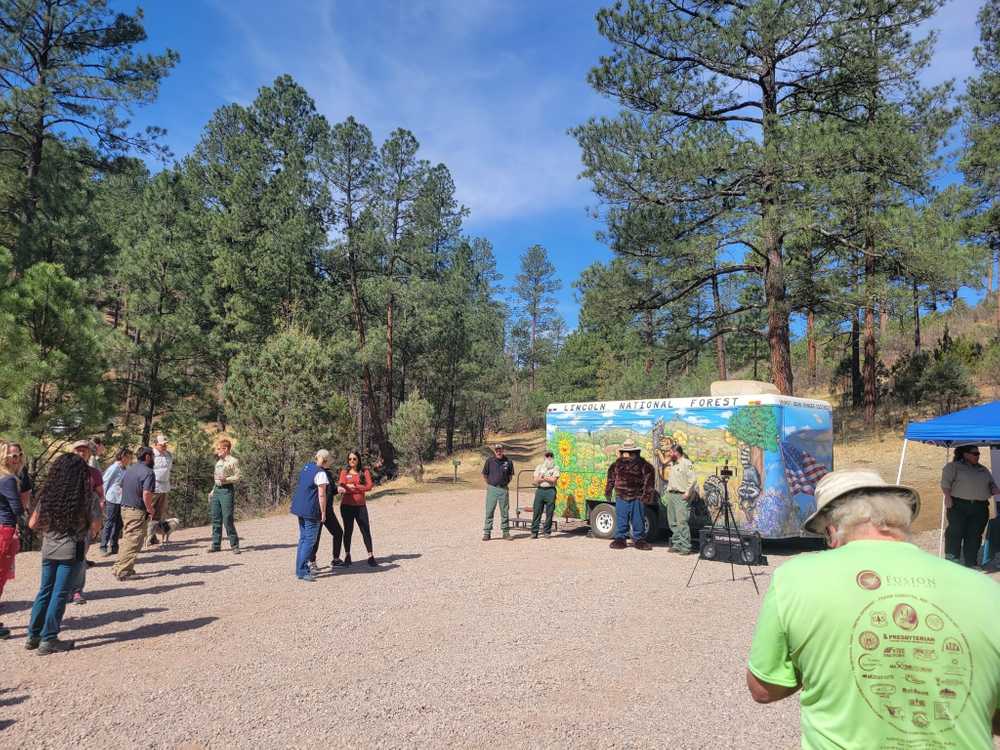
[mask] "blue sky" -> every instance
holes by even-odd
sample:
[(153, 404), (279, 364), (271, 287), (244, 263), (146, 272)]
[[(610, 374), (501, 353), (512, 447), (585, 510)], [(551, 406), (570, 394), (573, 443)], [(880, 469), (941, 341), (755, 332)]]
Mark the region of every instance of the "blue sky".
[[(536, 242), (546, 247), (564, 282), (560, 310), (572, 328), (577, 312), (570, 285), (587, 265), (611, 255), (593, 236), (599, 228), (585, 210), (595, 202), (587, 184), (577, 178), (581, 169), (576, 141), (565, 131), (593, 115), (612, 112), (612, 106), (588, 87), (585, 74), (607, 48), (594, 23), (594, 12), (605, 3), (597, 0), (289, 0), (147, 0), (143, 3), (150, 49), (172, 48), (181, 53), (181, 63), (164, 84), (158, 102), (136, 113), (135, 123), (167, 127), (167, 142), (179, 157), (190, 151), (214, 110), (227, 103), (252, 101), (258, 88), (288, 72), (311, 93), (320, 111), (334, 123), (352, 115), (369, 126), (379, 141), (397, 126), (409, 129), (420, 140), (422, 157), (445, 163), (454, 175), (460, 200), (472, 210), (466, 230), (492, 240), (504, 283), (511, 284), (522, 250)], [(955, 77), (959, 83), (972, 73), (971, 45), (979, 38), (975, 23), (979, 0), (952, 0), (930, 25), (941, 33), (928, 84)], [(131, 10), (135, 3), (116, 0), (113, 6)]]

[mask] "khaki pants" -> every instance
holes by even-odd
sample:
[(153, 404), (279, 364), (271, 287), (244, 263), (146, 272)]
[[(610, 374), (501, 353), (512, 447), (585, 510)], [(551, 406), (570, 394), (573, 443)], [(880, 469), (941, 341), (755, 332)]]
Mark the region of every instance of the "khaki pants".
[(154, 514), (151, 520), (161, 521), (167, 519), (168, 497), (168, 493), (154, 493)]
[(119, 552), (117, 560), (112, 570), (114, 575), (119, 576), (125, 573), (134, 573), (134, 566), (136, 558), (146, 539), (148, 513), (144, 510), (130, 507), (122, 507), (121, 511), (123, 526), (123, 534), (119, 544)]

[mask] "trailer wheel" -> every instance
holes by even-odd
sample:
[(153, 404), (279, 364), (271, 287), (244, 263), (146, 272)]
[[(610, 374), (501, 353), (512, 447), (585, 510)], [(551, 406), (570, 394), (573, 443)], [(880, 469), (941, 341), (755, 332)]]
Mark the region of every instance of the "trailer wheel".
[(651, 506), (644, 506), (645, 535), (645, 539), (650, 542), (658, 540), (662, 534), (662, 530), (659, 526), (659, 519), (655, 507)]
[(590, 525), (593, 536), (602, 539), (609, 539), (613, 537), (616, 522), (615, 509), (613, 505), (606, 503), (600, 503), (591, 510), (590, 517)]

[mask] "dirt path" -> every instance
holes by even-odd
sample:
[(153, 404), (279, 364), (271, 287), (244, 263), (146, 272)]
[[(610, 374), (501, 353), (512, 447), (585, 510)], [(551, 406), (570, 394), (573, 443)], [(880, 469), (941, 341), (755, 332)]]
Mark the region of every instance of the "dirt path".
[[(743, 685), (744, 662), (759, 601), (749, 581), (731, 582), (727, 565), (701, 563), (693, 588), (684, 588), (694, 559), (670, 555), (661, 547), (650, 553), (614, 550), (575, 531), (535, 542), (518, 530), (515, 541), (479, 542), (482, 494), (479, 490), (384, 496), (371, 504), (372, 526), (381, 567), (358, 565), (309, 585), (293, 578), (295, 525), (288, 515), (242, 523), (247, 553), (207, 555), (207, 529), (181, 530), (170, 545), (140, 557), (137, 580), (115, 583), (106, 563), (89, 571), (89, 604), (68, 608), (63, 637), (77, 639), (78, 651), (44, 658), (24, 650), (24, 626), (38, 580), (38, 553), (18, 556), (18, 579), (8, 585), (1, 611), (16, 635), (0, 645), (0, 746), (67, 748), (311, 747), (333, 743), (358, 747), (565, 747), (788, 748), (798, 746), (798, 707), (795, 700), (764, 708), (751, 703)], [(320, 561), (329, 561), (330, 539), (324, 535)], [(772, 569), (786, 558), (772, 554)]]

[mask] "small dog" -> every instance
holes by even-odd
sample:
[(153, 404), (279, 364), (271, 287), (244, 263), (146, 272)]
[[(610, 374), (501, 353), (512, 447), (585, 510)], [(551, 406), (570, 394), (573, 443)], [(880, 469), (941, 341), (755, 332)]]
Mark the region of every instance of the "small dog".
[(157, 543), (157, 533), (161, 537), (163, 543), (169, 542), (169, 538), (171, 533), (182, 526), (178, 518), (175, 517), (160, 521), (152, 520), (148, 522), (146, 547)]

